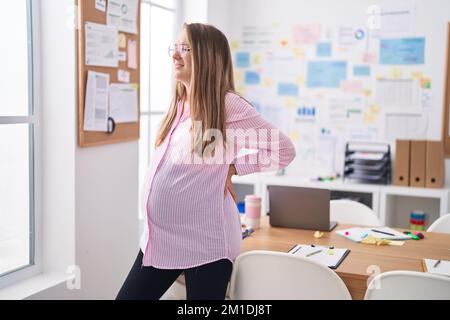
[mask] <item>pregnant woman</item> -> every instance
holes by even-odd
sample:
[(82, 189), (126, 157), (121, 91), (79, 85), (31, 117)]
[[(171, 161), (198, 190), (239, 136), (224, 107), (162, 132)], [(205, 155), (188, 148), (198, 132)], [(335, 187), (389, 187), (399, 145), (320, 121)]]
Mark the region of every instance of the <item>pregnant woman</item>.
[(169, 51), (175, 70), (176, 87), (171, 105), (159, 129), (145, 188), (144, 206), (146, 214), (145, 229), (141, 238), (139, 254), (116, 299), (159, 299), (183, 272), (185, 276), (188, 300), (208, 299), (224, 299), (235, 259), (240, 253), (242, 237), (239, 217), (231, 182), (232, 175), (244, 175), (256, 172), (278, 170), (288, 165), (295, 158), (295, 149), (288, 137), (268, 122), (243, 98), (235, 93), (231, 55), (228, 42), (223, 33), (214, 27), (202, 24), (185, 24), (176, 44)]

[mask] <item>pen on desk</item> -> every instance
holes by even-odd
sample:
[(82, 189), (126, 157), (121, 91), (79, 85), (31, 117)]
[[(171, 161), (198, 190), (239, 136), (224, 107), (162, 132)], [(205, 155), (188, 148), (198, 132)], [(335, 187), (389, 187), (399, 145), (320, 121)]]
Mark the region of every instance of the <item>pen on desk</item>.
[(291, 254), (295, 254), (301, 247), (299, 245), (298, 248)]
[(374, 229), (371, 229), (371, 231), (378, 233), (384, 234), (386, 235), (395, 236), (394, 234), (378, 230)]
[(306, 255), (306, 257), (309, 257), (316, 254), (321, 252), (323, 250), (319, 250), (312, 252)]
[(441, 262), (441, 260), (440, 260), (436, 261), (436, 262), (433, 267), (434, 268), (436, 268)]

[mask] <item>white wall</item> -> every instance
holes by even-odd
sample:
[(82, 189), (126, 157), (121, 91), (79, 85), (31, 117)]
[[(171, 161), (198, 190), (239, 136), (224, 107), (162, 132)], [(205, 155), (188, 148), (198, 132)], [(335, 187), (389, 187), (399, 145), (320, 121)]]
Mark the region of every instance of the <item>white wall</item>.
[(208, 2), (212, 0), (181, 0), (182, 21), (188, 23), (206, 23), (208, 18)]
[(42, 74), (41, 81), (42, 91), (44, 167), (43, 172), (43, 202), (44, 214), (43, 221), (44, 247), (44, 272), (65, 272), (70, 265), (76, 264), (81, 269), (81, 290), (68, 290), (64, 284), (48, 289), (29, 298), (34, 299), (111, 299), (115, 297), (129, 270), (138, 252), (138, 141), (82, 149), (77, 146), (76, 67), (76, 46), (74, 29), (69, 27), (74, 0), (46, 0), (42, 2), (41, 30), (42, 46)]

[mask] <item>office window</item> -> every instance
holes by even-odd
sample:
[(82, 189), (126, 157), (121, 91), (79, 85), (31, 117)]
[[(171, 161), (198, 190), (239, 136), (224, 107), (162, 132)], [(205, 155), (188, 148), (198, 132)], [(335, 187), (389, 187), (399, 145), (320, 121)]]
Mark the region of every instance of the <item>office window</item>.
[[(168, 109), (172, 95), (172, 88), (173, 82), (172, 77), (173, 73), (171, 60), (167, 53), (167, 48), (175, 42), (175, 25), (177, 14), (177, 0), (142, 0), (141, 10), (141, 120), (140, 159), (140, 177), (142, 179), (149, 164), (152, 149), (155, 143), (157, 130), (159, 125)], [(143, 180), (140, 180), (140, 185), (142, 185)]]
[(38, 124), (33, 96), (33, 49), (31, 0), (9, 1), (3, 11), (7, 13), (0, 20), (0, 37), (6, 46), (0, 52), (0, 61), (2, 61), (2, 75), (0, 79), (0, 95), (1, 99), (0, 108), (0, 286), (5, 283), (5, 279), (35, 264), (35, 180), (36, 128)]

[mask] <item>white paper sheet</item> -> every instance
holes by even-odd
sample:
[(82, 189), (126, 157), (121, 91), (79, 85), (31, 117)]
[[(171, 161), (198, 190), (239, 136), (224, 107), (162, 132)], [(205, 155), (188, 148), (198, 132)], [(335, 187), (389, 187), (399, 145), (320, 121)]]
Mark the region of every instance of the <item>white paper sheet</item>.
[(129, 33), (137, 34), (137, 19), (138, 7), (139, 3), (138, 0), (109, 0), (107, 12), (107, 25), (116, 27), (118, 30)]
[(137, 122), (138, 120), (138, 92), (136, 84), (117, 84), (113, 83), (110, 87), (110, 117), (112, 117), (116, 123)]
[(109, 87), (109, 74), (99, 73), (89, 71), (86, 90), (84, 120), (84, 131), (100, 131), (105, 132), (107, 131), (108, 109)]
[(385, 7), (387, 6), (380, 7), (381, 10), (380, 15), (380, 28), (376, 31), (375, 35), (384, 38), (406, 37), (414, 34), (415, 29), (416, 12), (414, 4), (409, 4), (398, 6), (400, 5)]
[(376, 87), (377, 97), (376, 95), (377, 103), (382, 107), (409, 108), (418, 107), (420, 103), (419, 94), (420, 90), (420, 86), (419, 82), (411, 79), (383, 79), (377, 81)]
[(424, 259), (425, 264), (427, 269), (426, 272), (445, 276), (450, 277), (450, 261), (442, 260), (441, 261), (436, 267), (434, 267), (436, 264), (438, 260), (428, 259)]
[(106, 0), (96, 0), (95, 4), (95, 8), (100, 11), (105, 12), (106, 12)]
[(116, 28), (99, 24), (87, 22), (85, 28), (85, 65), (91, 66), (118, 67), (118, 33)]
[(422, 138), (426, 135), (428, 124), (427, 118), (425, 114), (407, 114), (395, 113), (393, 114), (386, 114), (385, 125), (385, 138), (394, 140), (397, 139), (418, 139)]

